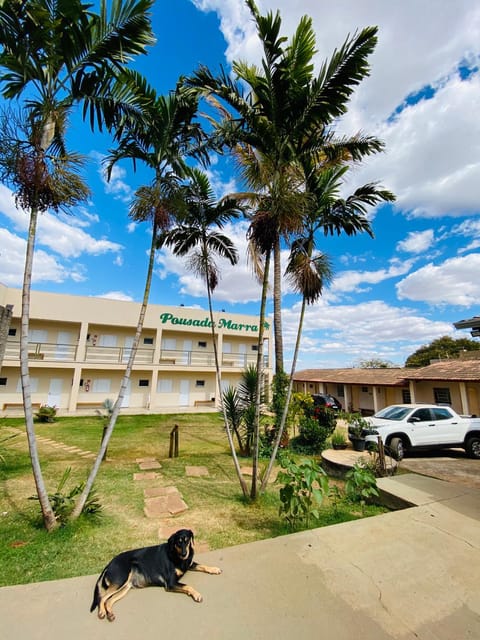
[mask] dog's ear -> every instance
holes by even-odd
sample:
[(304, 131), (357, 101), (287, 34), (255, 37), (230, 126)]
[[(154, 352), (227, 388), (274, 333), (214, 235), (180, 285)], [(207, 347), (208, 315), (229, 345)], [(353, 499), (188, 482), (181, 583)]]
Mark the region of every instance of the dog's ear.
[(194, 534), (192, 530), (189, 530), (189, 533), (191, 541), (192, 546), (194, 546)]
[(168, 538), (167, 543), (169, 551), (173, 551), (174, 550), (175, 542), (175, 535), (177, 534), (173, 534)]

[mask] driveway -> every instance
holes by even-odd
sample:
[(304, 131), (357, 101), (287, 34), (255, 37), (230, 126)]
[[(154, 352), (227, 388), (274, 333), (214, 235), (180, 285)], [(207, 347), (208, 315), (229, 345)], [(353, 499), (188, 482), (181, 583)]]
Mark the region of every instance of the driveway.
[(444, 449), (426, 453), (427, 452), (410, 453), (404, 458), (400, 464), (400, 470), (412, 472), (428, 476), (474, 488), (480, 489), (480, 460), (467, 458), (464, 451), (460, 449)]

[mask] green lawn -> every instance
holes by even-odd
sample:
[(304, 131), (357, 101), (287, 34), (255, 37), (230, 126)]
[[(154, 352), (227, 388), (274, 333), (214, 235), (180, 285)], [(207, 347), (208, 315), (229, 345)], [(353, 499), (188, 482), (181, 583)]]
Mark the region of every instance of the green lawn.
[[(125, 549), (159, 543), (159, 525), (188, 526), (194, 530), (197, 540), (205, 542), (213, 549), (280, 535), (291, 532), (278, 514), (278, 485), (272, 483), (266, 494), (253, 504), (244, 500), (234, 470), (220, 418), (217, 414), (120, 416), (109, 446), (107, 460), (102, 464), (95, 487), (103, 507), (103, 516), (98, 522), (85, 518), (47, 535), (40, 520), (38, 501), (29, 499), (35, 491), (22, 419), (0, 419), (0, 503), (1, 565), (0, 586), (98, 573), (112, 556)], [(102, 434), (102, 421), (97, 417), (59, 418), (54, 424), (36, 424), (36, 434), (96, 453)], [(49, 493), (54, 492), (65, 469), (73, 469), (66, 490), (85, 480), (93, 461), (39, 442), (39, 449), (44, 477)], [(143, 488), (151, 486), (177, 486), (190, 509), (182, 514), (163, 522), (145, 517)], [(343, 503), (335, 508), (327, 503), (322, 509), (322, 515), (315, 527), (382, 512), (380, 507), (367, 507), (365, 514), (360, 513), (358, 507)], [(136, 458), (153, 457), (162, 463), (161, 478), (154, 481), (134, 481), (133, 476), (139, 470)], [(169, 433), (176, 423), (180, 428), (180, 450), (178, 458), (169, 459)], [(185, 465), (207, 466), (209, 477), (186, 477)], [(21, 434), (7, 442), (4, 438), (19, 430)], [(250, 460), (241, 460), (247, 468)]]

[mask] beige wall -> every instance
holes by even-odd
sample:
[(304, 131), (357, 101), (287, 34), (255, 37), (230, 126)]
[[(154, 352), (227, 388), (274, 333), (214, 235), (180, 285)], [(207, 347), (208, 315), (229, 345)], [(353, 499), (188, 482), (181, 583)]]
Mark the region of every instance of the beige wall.
[[(101, 406), (106, 398), (116, 400), (129, 353), (128, 349), (135, 334), (140, 308), (138, 303), (32, 291), (30, 311), (30, 374), (39, 381), (32, 399), (46, 405), (49, 395), (56, 398), (56, 405), (65, 413)], [(220, 399), (216, 384), (213, 341), (208, 314), (205, 310), (149, 304), (131, 378), (128, 396), (128, 406), (142, 409), (171, 407), (187, 401), (189, 407), (195, 407), (195, 403)], [(246, 364), (256, 362), (256, 351), (252, 348), (257, 342), (258, 329), (256, 316), (222, 313), (215, 314), (218, 353), (223, 354), (224, 380), (236, 385)], [(2, 376), (7, 378), (7, 384), (0, 387), (0, 411), (9, 403), (21, 403), (22, 398), (18, 388), (21, 291), (0, 285), (0, 303), (13, 305), (12, 327), (17, 329), (17, 335), (9, 337)], [(171, 386), (158, 391), (158, 380), (171, 379)], [(270, 329), (264, 333), (270, 346)], [(272, 373), (270, 366), (266, 373), (270, 380)], [(170, 341), (171, 350), (162, 347)], [(53, 395), (51, 387), (60, 391)], [(58, 346), (60, 342), (65, 345), (64, 350)], [(145, 386), (140, 386), (140, 380), (145, 381)], [(271, 346), (268, 355), (271, 363)]]

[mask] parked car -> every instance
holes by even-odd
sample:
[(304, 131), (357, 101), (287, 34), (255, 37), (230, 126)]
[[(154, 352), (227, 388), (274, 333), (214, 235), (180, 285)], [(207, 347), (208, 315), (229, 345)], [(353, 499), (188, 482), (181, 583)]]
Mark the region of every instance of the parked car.
[(329, 394), (311, 394), (314, 402), (314, 407), (325, 407), (331, 409), (335, 411), (341, 411), (342, 407), (341, 403), (333, 396)]
[[(475, 417), (461, 416), (448, 406), (420, 404), (390, 405), (372, 416), (364, 418), (370, 427), (363, 430), (362, 434), (365, 438), (367, 446), (378, 442), (379, 435), (390, 455), (400, 461), (409, 450), (454, 447), (463, 448), (468, 456), (472, 458), (480, 459), (480, 419)], [(349, 438), (354, 437), (349, 431)]]

